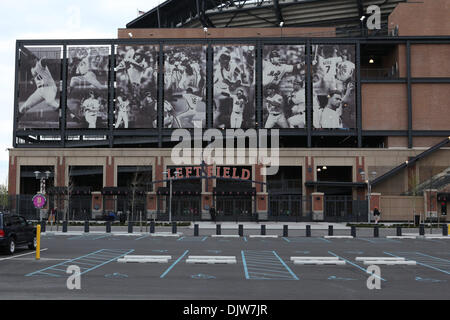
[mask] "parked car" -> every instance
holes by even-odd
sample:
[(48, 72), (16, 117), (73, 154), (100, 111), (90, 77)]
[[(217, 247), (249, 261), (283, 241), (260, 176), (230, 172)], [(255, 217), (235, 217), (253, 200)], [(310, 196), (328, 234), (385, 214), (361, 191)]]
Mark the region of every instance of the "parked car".
[(24, 245), (28, 245), (28, 248), (35, 250), (36, 248), (36, 228), (24, 218), (20, 216), (0, 213), (0, 248), (4, 251), (9, 254), (14, 254), (17, 246)]

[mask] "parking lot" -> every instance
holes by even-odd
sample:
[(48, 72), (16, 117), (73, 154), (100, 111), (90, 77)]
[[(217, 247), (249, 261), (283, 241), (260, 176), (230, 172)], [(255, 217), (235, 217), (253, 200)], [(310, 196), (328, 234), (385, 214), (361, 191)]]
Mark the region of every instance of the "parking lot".
[[(208, 299), (269, 299), (273, 300), (298, 299), (450, 299), (450, 239), (389, 239), (383, 236), (375, 238), (360, 232), (361, 236), (351, 239), (324, 238), (321, 234), (310, 237), (301, 236), (300, 230), (288, 237), (266, 238), (250, 237), (251, 231), (243, 237), (213, 237), (211, 232), (194, 237), (192, 228), (179, 229), (179, 237), (155, 236), (148, 233), (120, 234), (116, 233), (108, 234), (102, 232), (57, 234), (47, 233), (42, 236), (40, 261), (36, 260), (32, 251), (19, 248), (14, 256), (0, 256), (0, 299), (185, 299), (189, 300)], [(357, 257), (402, 257), (408, 260), (416, 261), (417, 265), (381, 265), (381, 290), (368, 290), (366, 267)], [(290, 257), (309, 257), (337, 257), (346, 265), (295, 265)], [(165, 255), (171, 256), (167, 263), (121, 263), (117, 261), (127, 255)], [(193, 264), (185, 262), (191, 256), (235, 256), (236, 264)], [(70, 264), (81, 267), (81, 290), (68, 290), (66, 283), (69, 275), (65, 272)], [(279, 235), (279, 231), (267, 233)]]

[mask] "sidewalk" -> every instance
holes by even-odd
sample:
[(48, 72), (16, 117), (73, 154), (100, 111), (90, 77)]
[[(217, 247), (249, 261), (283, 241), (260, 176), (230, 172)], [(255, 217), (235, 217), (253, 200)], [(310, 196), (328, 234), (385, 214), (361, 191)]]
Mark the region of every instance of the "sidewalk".
[[(229, 229), (236, 230), (240, 227), (238, 226), (242, 224), (244, 229), (256, 229), (260, 230), (262, 225), (266, 225), (266, 230), (282, 230), (284, 225), (288, 225), (289, 230), (305, 230), (307, 225), (310, 225), (312, 230), (328, 230), (328, 226), (333, 226), (333, 230), (350, 230), (351, 228), (346, 226), (346, 223), (313, 222), (257, 222), (216, 222), (218, 223), (210, 222), (195, 222), (195, 224), (198, 224), (200, 229), (216, 229), (216, 225), (221, 225), (221, 229)], [(190, 229), (194, 229), (194, 224), (193, 222), (189, 228)]]

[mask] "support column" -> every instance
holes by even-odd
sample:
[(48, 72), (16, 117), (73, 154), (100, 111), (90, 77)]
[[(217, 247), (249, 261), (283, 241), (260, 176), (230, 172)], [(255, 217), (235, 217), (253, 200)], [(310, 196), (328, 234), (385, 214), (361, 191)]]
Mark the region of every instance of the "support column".
[(436, 189), (427, 189), (425, 190), (424, 191), (424, 207), (425, 217), (428, 218), (437, 218), (437, 194), (438, 190)]
[(101, 192), (95, 191), (97, 192), (92, 192), (91, 197), (92, 195), (92, 218), (94, 218), (98, 216), (101, 216), (103, 211), (103, 198)]
[(313, 221), (323, 221), (324, 219), (324, 193), (318, 192), (314, 192), (316, 193), (312, 193), (312, 203)]
[(256, 200), (257, 206), (257, 208), (256, 208), (258, 216), (258, 220), (268, 220), (268, 194), (266, 193), (258, 193), (256, 194), (257, 202)]
[[(106, 156), (105, 177), (105, 186), (103, 187), (114, 187), (116, 186), (115, 179), (115, 174), (114, 157), (110, 156), (108, 156), (107, 158)], [(115, 211), (115, 202), (117, 201), (105, 201), (105, 211), (109, 212), (110, 211)], [(117, 196), (112, 196), (111, 195), (112, 199), (116, 198), (117, 200)]]
[[(256, 193), (256, 213), (258, 217), (258, 220), (268, 220), (268, 200), (267, 186), (259, 183), (255, 183)], [(254, 169), (253, 177), (254, 181), (264, 182), (268, 181), (266, 179), (267, 176), (261, 174), (261, 171), (264, 166), (261, 164), (255, 164)]]
[(154, 220), (152, 219), (156, 219), (157, 203), (157, 197), (155, 192), (147, 192), (146, 195), (146, 205), (147, 219)]

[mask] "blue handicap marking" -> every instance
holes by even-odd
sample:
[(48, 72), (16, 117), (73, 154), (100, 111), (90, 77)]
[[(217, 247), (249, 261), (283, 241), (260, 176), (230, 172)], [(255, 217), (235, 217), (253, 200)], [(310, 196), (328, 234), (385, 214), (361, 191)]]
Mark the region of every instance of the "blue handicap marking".
[(433, 279), (427, 278), (416, 277), (415, 279), (416, 281), (425, 282), (430, 282), (435, 283), (442, 282), (446, 282), (446, 280)]
[(195, 274), (197, 275), (192, 275), (191, 278), (196, 279), (205, 279), (207, 280), (212, 279), (216, 279), (216, 277), (214, 276), (203, 274)]
[(111, 274), (107, 274), (106, 273), (105, 278), (128, 278), (128, 275), (124, 274), (121, 274), (116, 272)]
[(152, 250), (153, 252), (157, 252), (162, 253), (169, 251), (167, 250)]
[(328, 276), (328, 280), (336, 280), (349, 281), (356, 280), (358, 279), (347, 278), (343, 278), (334, 276), (330, 276), (329, 278)]

